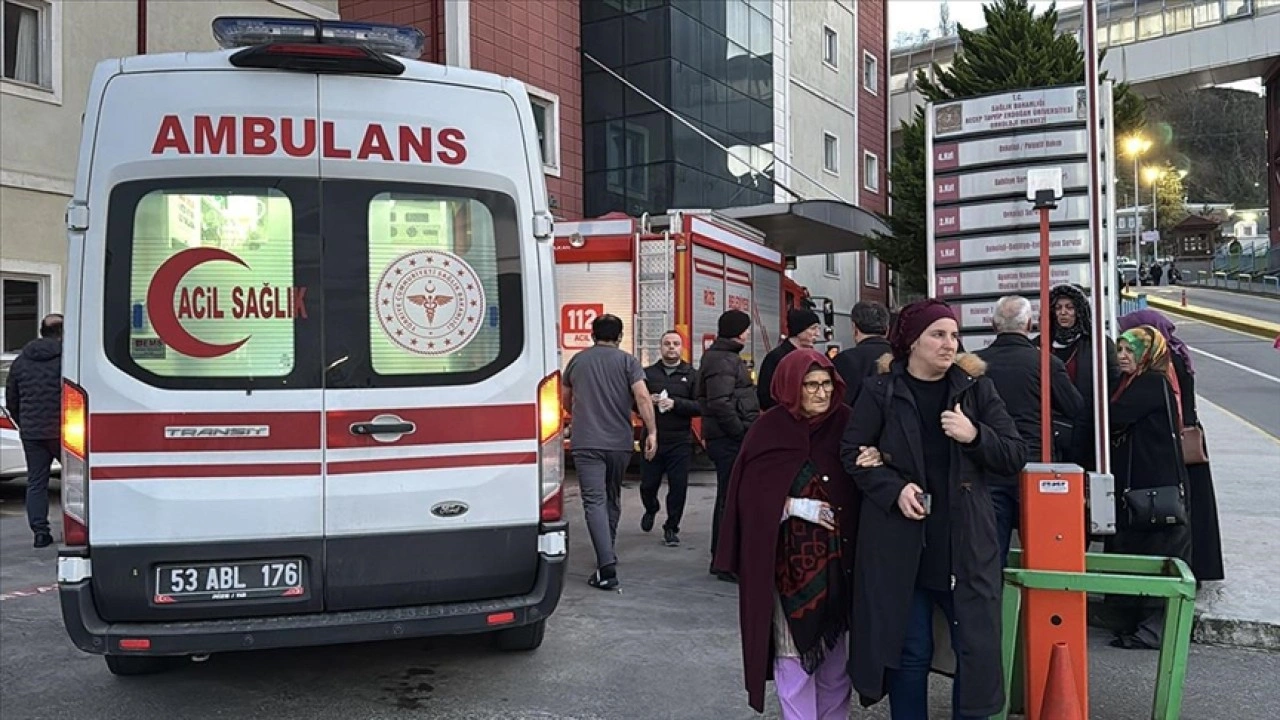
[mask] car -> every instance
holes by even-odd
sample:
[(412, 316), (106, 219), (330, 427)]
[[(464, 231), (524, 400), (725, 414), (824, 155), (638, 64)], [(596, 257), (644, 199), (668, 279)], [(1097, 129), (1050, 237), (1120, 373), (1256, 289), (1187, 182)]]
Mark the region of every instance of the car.
[(1139, 277), (1139, 268), (1137, 263), (1132, 261), (1123, 261), (1117, 263), (1117, 268), (1126, 285), (1132, 287), (1138, 285)]
[[(26, 477), (25, 457), (16, 422), (9, 414), (5, 406), (5, 388), (11, 365), (18, 355), (17, 353), (6, 353), (0, 356), (0, 483)], [(61, 464), (55, 459), (52, 469), (56, 474), (61, 471)]]

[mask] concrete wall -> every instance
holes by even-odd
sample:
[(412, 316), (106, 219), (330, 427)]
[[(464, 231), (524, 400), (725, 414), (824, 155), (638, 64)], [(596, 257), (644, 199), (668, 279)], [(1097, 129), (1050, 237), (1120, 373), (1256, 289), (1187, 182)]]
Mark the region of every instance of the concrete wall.
[[(89, 82), (96, 64), (103, 59), (132, 55), (138, 52), (138, 3), (134, 0), (45, 0), (48, 16), (49, 65), (53, 70), (51, 88), (37, 88), (0, 79), (0, 230), (0, 272), (5, 278), (40, 281), (39, 314), (59, 310), (62, 304), (63, 272), (66, 258), (64, 212), (72, 190)], [(338, 0), (221, 0), (217, 2), (191, 2), (187, 0), (147, 0), (146, 49), (151, 53), (218, 48), (210, 30), (211, 21), (219, 15), (312, 16), (337, 17)]]

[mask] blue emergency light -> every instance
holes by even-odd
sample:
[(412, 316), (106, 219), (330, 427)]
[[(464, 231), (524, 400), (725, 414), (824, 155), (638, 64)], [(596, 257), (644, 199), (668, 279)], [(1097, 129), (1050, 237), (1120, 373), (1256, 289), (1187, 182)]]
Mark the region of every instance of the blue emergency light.
[(212, 24), (213, 35), (223, 49), (256, 47), (268, 45), (321, 45), (355, 47), (379, 53), (417, 60), (422, 56), (426, 41), (424, 33), (417, 28), (390, 24), (265, 17), (217, 17)]

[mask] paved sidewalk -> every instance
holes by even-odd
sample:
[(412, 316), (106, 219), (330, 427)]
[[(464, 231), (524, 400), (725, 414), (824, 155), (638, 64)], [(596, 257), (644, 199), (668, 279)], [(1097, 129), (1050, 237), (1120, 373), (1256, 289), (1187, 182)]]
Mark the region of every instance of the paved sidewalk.
[(1195, 641), (1280, 651), (1280, 491), (1280, 440), (1199, 396), (1197, 409), (1206, 433), (1220, 518), (1226, 575), (1225, 581), (1204, 583), (1197, 600), (1197, 621), (1193, 636)]

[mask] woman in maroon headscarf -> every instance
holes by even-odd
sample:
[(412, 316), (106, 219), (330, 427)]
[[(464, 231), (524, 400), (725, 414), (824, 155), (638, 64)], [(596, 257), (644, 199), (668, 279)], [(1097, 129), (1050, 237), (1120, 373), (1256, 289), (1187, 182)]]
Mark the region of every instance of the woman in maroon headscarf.
[(714, 568), (739, 576), (739, 598), (745, 681), (751, 707), (763, 713), (765, 682), (773, 677), (785, 720), (845, 720), (848, 710), (851, 683), (845, 671), (853, 549), (860, 499), (850, 475), (840, 466), (840, 438), (851, 411), (843, 402), (845, 385), (827, 357), (814, 349), (798, 349), (783, 357), (771, 382), (771, 395), (780, 403), (760, 416), (746, 435), (731, 477)]

